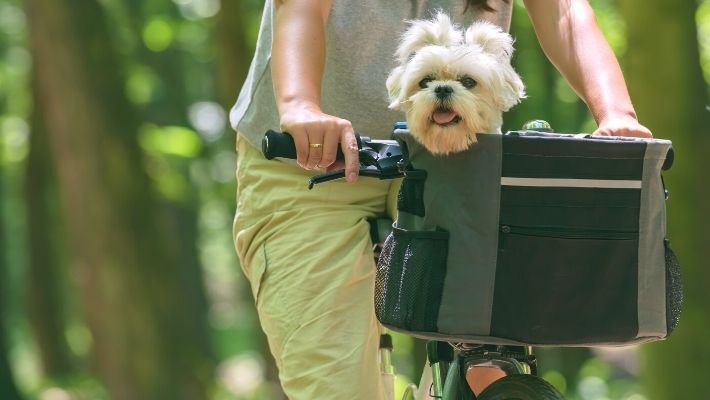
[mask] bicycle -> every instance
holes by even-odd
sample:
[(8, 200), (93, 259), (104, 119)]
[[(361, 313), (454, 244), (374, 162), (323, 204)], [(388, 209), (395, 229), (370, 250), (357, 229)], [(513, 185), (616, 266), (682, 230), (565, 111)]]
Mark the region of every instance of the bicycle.
[[(523, 400), (554, 400), (563, 399), (562, 395), (550, 384), (537, 376), (537, 359), (532, 353), (532, 346), (508, 346), (453, 344), (437, 341), (428, 341), (426, 345), (428, 366), (424, 369), (419, 385), (410, 384), (404, 394), (402, 400), (410, 398), (418, 399), (470, 400), (500, 400), (512, 398)], [(395, 179), (404, 176), (401, 170), (402, 150), (395, 140), (376, 140), (357, 135), (360, 163), (360, 176), (371, 177), (382, 179)], [(278, 157), (295, 159), (296, 155), (294, 142), (288, 134), (268, 130), (262, 143), (262, 151), (268, 159)], [(498, 368), (507, 375), (493, 383), (477, 396), (466, 382), (466, 375), (469, 368)], [(391, 335), (385, 332), (380, 337), (380, 348), (381, 372), (394, 378), (394, 368), (391, 362), (391, 354), (393, 347)], [(371, 238), (375, 246), (374, 253), (376, 258), (383, 239), (391, 229), (391, 220), (380, 219), (371, 221)], [(310, 190), (314, 185), (345, 177), (343, 170), (312, 177), (308, 184)], [(339, 151), (337, 158), (342, 160), (344, 155)]]
[[(441, 341), (431, 340), (427, 342), (428, 367), (424, 371), (419, 386), (411, 385), (404, 394), (404, 400), (410, 398), (421, 399), (466, 400), (472, 399), (489, 400), (517, 399), (524, 400), (556, 400), (564, 398), (552, 385), (537, 376), (537, 359), (532, 353), (532, 347), (527, 345), (513, 345), (469, 344), (465, 341)], [(375, 140), (357, 135), (360, 163), (360, 176), (393, 179), (404, 176), (408, 168), (406, 151), (396, 140)], [(268, 131), (262, 143), (262, 151), (268, 159), (276, 157), (295, 158), (295, 148), (292, 138), (286, 134)], [(493, 367), (500, 369), (506, 376), (492, 383), (476, 396), (473, 389), (466, 380), (469, 369)], [(381, 339), (381, 372), (386, 375), (394, 374), (391, 362), (392, 340), (386, 332)], [(308, 187), (344, 177), (343, 170), (312, 177)], [(673, 285), (670, 302), (666, 298), (666, 307), (670, 310), (679, 310), (681, 301), (680, 290)], [(528, 131), (551, 132), (549, 125), (543, 122), (535, 121), (534, 125), (524, 127), (524, 132), (514, 132), (515, 135), (526, 136)], [(661, 337), (667, 336), (677, 324), (679, 312), (668, 312), (667, 329)], [(375, 244), (382, 236), (381, 227), (389, 227), (389, 223), (374, 222), (371, 232)], [(669, 169), (673, 159), (672, 149), (664, 155), (663, 170)], [(677, 272), (671, 271), (670, 277), (666, 276), (666, 282), (677, 283), (679, 288)], [(658, 339), (641, 337), (631, 340), (636, 343)], [(669, 250), (666, 242), (666, 264), (668, 264)], [(404, 128), (400, 124), (395, 130)]]

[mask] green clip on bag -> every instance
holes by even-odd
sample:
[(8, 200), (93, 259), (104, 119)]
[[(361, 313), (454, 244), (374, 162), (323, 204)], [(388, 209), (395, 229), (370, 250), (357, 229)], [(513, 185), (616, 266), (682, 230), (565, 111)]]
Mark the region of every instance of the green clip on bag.
[(671, 142), (666, 140), (552, 134), (529, 131), (512, 132), (505, 135), (478, 135), (478, 142), (462, 153), (433, 157), (405, 129), (397, 129), (394, 136), (403, 147), (407, 169), (398, 200), (399, 215), (381, 253), (377, 269), (375, 301), (377, 317), (386, 327), (423, 338), (461, 342), (570, 346), (623, 345), (667, 338), (679, 320), (682, 297), (678, 265), (666, 239), (665, 191), (660, 170), (670, 167), (672, 156)]

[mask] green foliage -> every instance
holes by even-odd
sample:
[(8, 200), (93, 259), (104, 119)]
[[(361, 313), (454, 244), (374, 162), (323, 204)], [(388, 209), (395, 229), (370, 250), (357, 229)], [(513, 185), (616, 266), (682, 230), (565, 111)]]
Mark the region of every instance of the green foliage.
[(56, 380), (49, 379), (41, 383), (34, 392), (32, 398), (42, 399), (98, 400), (109, 400), (110, 398), (106, 390), (100, 383), (95, 376), (87, 375), (81, 375), (68, 378)]
[[(219, 61), (215, 20), (221, 8), (220, 0), (101, 0), (100, 4), (107, 15), (112, 42), (118, 51), (124, 94), (140, 115), (141, 129), (128, 135), (140, 145), (143, 166), (152, 181), (152, 188), (168, 204), (184, 207), (195, 215), (196, 233), (188, 237), (197, 248), (204, 285), (207, 291), (210, 343), (219, 366), (214, 373), (213, 399), (272, 399), (264, 348), (249, 286), (244, 282), (232, 242), (231, 223), (234, 210), (234, 136), (226, 121), (228, 111), (218, 105), (218, 90), (223, 84), (215, 73)], [(10, 266), (0, 293), (9, 298), (5, 321), (10, 322), (11, 361), (22, 391), (33, 398), (67, 398), (106, 399), (109, 395), (87, 366), (91, 355), (93, 340), (73, 293), (76, 287), (65, 288), (71, 305), (65, 335), (73, 355), (80, 359), (81, 374), (62, 380), (44, 376), (38, 363), (38, 349), (28, 328), (23, 290), (28, 253), (22, 179), (33, 129), (29, 120), (33, 104), (29, 81), (32, 63), (28, 50), (27, 19), (20, 0), (0, 0), (0, 180), (2, 184), (0, 218), (6, 242), (1, 249)], [(545, 58), (537, 42), (521, 0), (516, 0), (512, 32), (516, 39), (515, 65), (527, 85), (528, 98), (506, 116), (506, 129), (518, 128), (526, 119), (548, 119), (556, 130), (570, 132), (591, 131), (596, 127), (585, 106)], [(644, 392), (637, 379), (638, 371), (628, 371), (602, 357), (588, 358), (579, 369), (554, 360), (565, 358), (559, 349), (541, 355), (543, 366), (548, 359), (555, 366), (543, 371), (543, 376), (572, 400), (646, 400)], [(631, 50), (625, 21), (615, 0), (591, 0), (600, 26), (618, 56), (623, 57)], [(413, 339), (395, 334), (394, 364), (401, 375), (398, 384), (419, 380)], [(238, 2), (240, 12), (228, 18), (239, 18), (245, 28), (241, 35), (253, 50), (257, 37), (263, 0), (243, 0)], [(699, 47), (706, 82), (710, 82), (710, 1), (703, 0), (696, 15)], [(248, 64), (251, 54), (238, 54), (239, 61)], [(707, 316), (693, 309), (690, 318), (703, 319)], [(679, 333), (679, 340), (695, 340), (695, 336)], [(66, 258), (67, 249), (59, 253)]]
[(563, 374), (558, 371), (554, 370), (549, 370), (542, 375), (542, 378), (552, 384), (559, 392), (563, 394), (567, 392), (567, 383), (566, 379)]
[(704, 73), (705, 81), (710, 83), (710, 1), (704, 0), (700, 2), (696, 16), (696, 20), (698, 31), (698, 39), (701, 56), (701, 62)]
[(594, 9), (598, 24), (615, 53), (618, 57), (622, 57), (627, 50), (626, 31), (626, 25), (616, 6), (616, 2), (612, 0), (592, 0), (590, 3)]
[(17, 164), (22, 162), (27, 156), (29, 149), (29, 127), (26, 121), (21, 117), (10, 115), (5, 115), (0, 118), (0, 141), (2, 141), (0, 159), (0, 164)]
[(169, 20), (163, 16), (154, 16), (148, 20), (143, 29), (143, 41), (146, 47), (152, 51), (157, 52), (161, 52), (167, 49), (173, 42), (175, 35), (175, 29)]
[(261, 19), (261, 14), (263, 6), (263, 2), (259, 0), (243, 0), (238, 3), (240, 3), (242, 12), (241, 17), (245, 22), (246, 28), (244, 33), (246, 41), (254, 46), (255, 46), (258, 35), (258, 30)]
[(153, 101), (157, 85), (159, 84), (159, 77), (152, 68), (144, 65), (136, 65), (132, 67), (129, 67), (125, 84), (125, 89), (126, 95), (130, 101), (137, 105), (145, 105)]
[(202, 148), (202, 142), (198, 134), (189, 128), (177, 126), (160, 127), (153, 125), (146, 125), (141, 130), (139, 134), (139, 142), (142, 148), (149, 154), (154, 156), (171, 155), (187, 158), (193, 158), (199, 155)]

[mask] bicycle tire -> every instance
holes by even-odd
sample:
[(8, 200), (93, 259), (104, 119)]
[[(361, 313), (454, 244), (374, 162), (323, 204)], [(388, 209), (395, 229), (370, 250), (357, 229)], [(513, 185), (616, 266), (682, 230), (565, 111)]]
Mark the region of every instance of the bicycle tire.
[(510, 375), (495, 382), (483, 391), (477, 398), (477, 400), (564, 400), (564, 397), (551, 384), (540, 378), (532, 375), (521, 374), (519, 375)]

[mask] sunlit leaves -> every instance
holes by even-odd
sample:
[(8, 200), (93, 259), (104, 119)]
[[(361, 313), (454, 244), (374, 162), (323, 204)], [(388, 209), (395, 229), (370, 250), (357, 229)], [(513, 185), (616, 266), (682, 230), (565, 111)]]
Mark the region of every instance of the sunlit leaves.
[(151, 101), (158, 79), (154, 71), (148, 67), (144, 66), (137, 66), (130, 69), (125, 82), (125, 91), (128, 98), (135, 104), (145, 104)]
[(159, 15), (148, 20), (143, 30), (142, 36), (144, 43), (149, 50), (156, 52), (161, 52), (167, 49), (173, 42), (175, 34), (174, 28), (167, 18)]
[(202, 148), (202, 141), (197, 133), (187, 128), (176, 126), (161, 127), (150, 124), (146, 124), (139, 133), (139, 144), (146, 153), (148, 157), (146, 161), (146, 171), (153, 180), (159, 193), (168, 199), (178, 202), (187, 201), (190, 197), (190, 184), (185, 174), (186, 162), (199, 155)]
[(554, 386), (559, 392), (563, 394), (567, 392), (567, 382), (563, 374), (555, 370), (551, 370), (544, 373), (542, 378)]
[(66, 341), (73, 353), (82, 356), (87, 356), (93, 344), (93, 338), (91, 333), (86, 325), (75, 321), (71, 324), (69, 324), (65, 332)]
[(704, 0), (700, 5), (696, 14), (696, 18), (701, 59), (702, 66), (706, 83), (710, 83), (710, 1)]
[(0, 154), (0, 165), (8, 163), (16, 163), (25, 159), (29, 150), (29, 127), (26, 121), (21, 118), (13, 116), (9, 116), (0, 118), (0, 149), (2, 149), (2, 154)]
[(616, 4), (615, 0), (591, 0), (590, 3), (594, 10), (597, 21), (605, 37), (617, 56), (622, 56), (626, 51), (627, 45), (626, 36), (626, 25), (623, 19), (619, 13)]
[(176, 126), (159, 127), (154, 125), (146, 125), (141, 131), (139, 135), (139, 142), (142, 148), (151, 155), (171, 155), (189, 158), (196, 157), (200, 152), (202, 148), (202, 142), (198, 134), (192, 130), (184, 127)]

